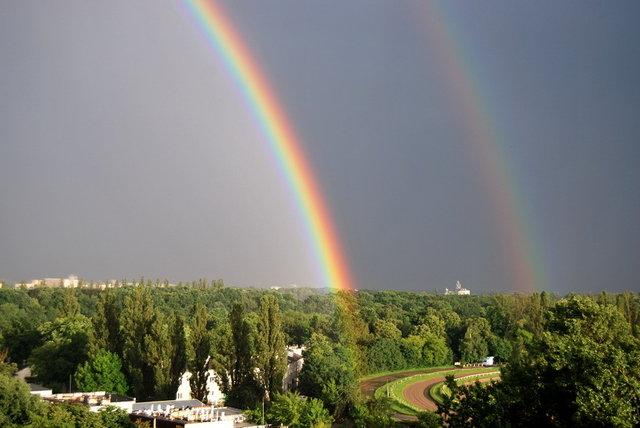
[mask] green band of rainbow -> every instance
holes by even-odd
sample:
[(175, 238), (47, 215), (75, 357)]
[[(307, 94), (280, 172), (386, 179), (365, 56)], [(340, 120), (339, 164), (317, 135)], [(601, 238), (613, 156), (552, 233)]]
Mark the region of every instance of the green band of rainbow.
[(351, 290), (354, 285), (343, 253), (342, 247), (322, 192), (316, 181), (311, 167), (307, 161), (294, 131), (267, 80), (220, 7), (214, 1), (196, 0), (186, 0), (188, 8), (203, 30), (210, 44), (218, 55), (224, 62), (229, 72), (242, 90), (244, 98), (254, 113), (278, 162), (286, 177), (302, 213), (323, 273), (326, 285), (336, 290)]

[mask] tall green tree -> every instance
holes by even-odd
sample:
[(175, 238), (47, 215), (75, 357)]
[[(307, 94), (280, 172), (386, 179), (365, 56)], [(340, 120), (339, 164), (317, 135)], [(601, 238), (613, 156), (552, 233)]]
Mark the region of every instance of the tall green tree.
[(117, 304), (116, 297), (116, 291), (109, 289), (100, 293), (96, 306), (96, 312), (92, 319), (95, 331), (95, 336), (96, 348), (100, 349), (105, 349), (113, 353), (120, 355), (122, 354), (122, 338), (120, 330), (120, 321), (119, 317), (120, 309)]
[(312, 398), (303, 398), (296, 392), (287, 392), (285, 393), (275, 393), (274, 397), (268, 412), (267, 419), (270, 423), (293, 428), (330, 428), (332, 419), (320, 400)]
[(379, 338), (394, 339), (392, 340), (399, 339), (402, 335), (402, 333), (393, 322), (386, 320), (380, 319), (374, 320), (374, 334)]
[(616, 296), (616, 305), (629, 324), (632, 332), (636, 337), (640, 337), (640, 296), (639, 296), (627, 291)]
[(260, 303), (260, 316), (257, 326), (257, 338), (256, 342), (257, 346), (256, 365), (261, 384), (265, 392), (265, 397), (268, 401), (274, 394), (282, 391), (282, 381), (287, 365), (287, 357), (280, 310), (277, 299), (273, 295), (269, 294), (262, 297)]
[(62, 300), (60, 308), (60, 312), (61, 316), (66, 317), (71, 317), (80, 314), (80, 305), (77, 298), (75, 290), (70, 288), (68, 289), (63, 289), (62, 294)]
[(366, 353), (368, 366), (370, 372), (376, 372), (390, 370), (398, 370), (406, 367), (407, 363), (401, 349), (401, 343), (399, 339), (395, 339), (383, 337), (374, 340), (367, 349)]
[(120, 317), (120, 331), (122, 338), (124, 367), (132, 386), (135, 397), (140, 400), (148, 399), (154, 396), (155, 389), (154, 368), (149, 360), (146, 346), (150, 341), (152, 328), (155, 318), (155, 311), (149, 288), (138, 284), (131, 295), (125, 297), (123, 310)]
[(194, 318), (190, 332), (191, 346), (192, 350), (188, 364), (189, 370), (191, 374), (190, 382), (192, 394), (199, 400), (206, 402), (207, 390), (208, 366), (211, 343), (211, 338), (207, 328), (208, 316), (206, 309), (203, 305), (197, 304), (194, 311)]
[(182, 316), (177, 315), (173, 317), (171, 336), (172, 352), (170, 374), (170, 391), (176, 391), (180, 384), (182, 375), (188, 368), (188, 362), (189, 346), (187, 334), (187, 327)]
[(426, 315), (422, 320), (422, 324), (415, 327), (411, 336), (404, 341), (405, 349), (411, 349), (421, 343), (420, 354), (420, 358), (417, 365), (424, 366), (438, 366), (451, 364), (452, 357), (452, 353), (447, 343), (448, 339), (446, 331), (446, 323), (440, 314), (430, 307)]
[(326, 407), (336, 418), (340, 418), (350, 410), (359, 399), (357, 381), (357, 375), (355, 369), (355, 356), (352, 350), (348, 346), (330, 341), (326, 336), (314, 333), (308, 343), (304, 355), (305, 361), (300, 376), (300, 390), (302, 394), (321, 399)]
[(170, 340), (171, 336), (166, 318), (161, 312), (156, 310), (152, 319), (150, 329), (144, 337), (143, 359), (151, 367), (151, 371), (153, 382), (153, 396), (157, 399), (168, 399), (173, 397), (175, 393), (171, 388), (171, 373), (173, 349), (173, 345)]
[(230, 326), (231, 330), (233, 355), (232, 353), (233, 367), (231, 373), (231, 383), (229, 391), (227, 395), (227, 401), (232, 405), (243, 408), (251, 408), (262, 399), (263, 395), (262, 389), (257, 382), (254, 373), (254, 365), (253, 358), (255, 347), (252, 343), (255, 339), (252, 327), (245, 315), (244, 306), (240, 303), (234, 304), (230, 314)]
[(49, 386), (58, 391), (64, 390), (68, 391), (70, 378), (75, 373), (77, 366), (87, 360), (91, 341), (92, 343), (93, 330), (91, 322), (88, 318), (82, 315), (77, 315), (69, 317), (59, 318), (51, 322), (44, 323), (39, 329), (45, 342), (33, 351), (29, 360), (33, 372), (41, 383)]
[(371, 399), (363, 403), (358, 404), (354, 409), (352, 417), (357, 428), (386, 428), (395, 427), (400, 425), (394, 418), (393, 401), (387, 397), (380, 397)]
[(460, 346), (460, 352), (462, 360), (466, 362), (477, 362), (481, 361), (488, 356), (489, 347), (488, 346), (488, 342), (491, 337), (490, 324), (485, 318), (479, 317), (473, 317), (468, 320), (465, 334)]
[[(8, 359), (22, 367), (25, 364), (33, 349), (40, 345), (42, 338), (39, 329), (40, 324), (45, 321), (44, 308), (39, 304), (37, 300), (30, 298), (26, 296), (19, 295), (11, 296), (10, 302), (0, 304), (0, 344), (0, 348), (8, 350)], [(27, 297), (22, 301), (22, 297)]]
[(106, 428), (136, 428), (136, 426), (130, 419), (128, 412), (123, 409), (113, 406), (108, 406), (98, 412), (102, 425)]
[(215, 371), (218, 376), (218, 380), (222, 391), (227, 394), (230, 390), (231, 384), (231, 376), (234, 370), (235, 364), (235, 355), (233, 342), (231, 328), (228, 322), (222, 322), (215, 326), (211, 332), (211, 356), (210, 365)]
[(81, 391), (105, 391), (115, 393), (121, 395), (125, 395), (128, 391), (128, 387), (122, 369), (122, 365), (119, 357), (115, 354), (103, 349), (91, 356), (89, 360), (82, 365), (79, 366), (75, 374), (75, 380), (77, 389)]
[(5, 374), (0, 374), (0, 426), (5, 427), (12, 427), (25, 426), (32, 422), (34, 418), (43, 411), (43, 405), (38, 397), (30, 394), (28, 386), (24, 381), (13, 378)]

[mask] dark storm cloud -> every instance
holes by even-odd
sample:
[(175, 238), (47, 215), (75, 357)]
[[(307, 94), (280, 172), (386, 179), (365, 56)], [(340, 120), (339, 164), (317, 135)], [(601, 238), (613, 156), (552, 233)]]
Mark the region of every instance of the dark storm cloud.
[[(201, 276), (222, 277), (235, 284), (321, 284), (321, 277), (296, 206), (253, 118), (220, 63), (179, 4), (148, 2), (132, 9), (127, 2), (66, 2), (10, 2), (0, 7), (0, 275), (15, 280), (74, 272), (93, 279), (139, 275), (187, 279)], [(452, 286), (458, 278), (474, 291), (510, 290), (513, 271), (503, 252), (503, 235), (487, 197), (482, 171), (470, 152), (471, 139), (452, 96), (450, 76), (433, 62), (439, 59), (412, 2), (317, 2), (225, 2), (225, 7), (274, 86), (299, 135), (326, 193), (360, 287), (430, 289)], [(511, 2), (447, 3), (444, 11), (450, 29), (465, 54), (468, 75), (481, 89), (483, 105), (496, 127), (517, 182), (525, 218), (549, 279), (549, 288), (556, 291), (638, 288), (640, 241), (640, 122), (640, 57), (637, 3), (539, 2), (531, 6)]]

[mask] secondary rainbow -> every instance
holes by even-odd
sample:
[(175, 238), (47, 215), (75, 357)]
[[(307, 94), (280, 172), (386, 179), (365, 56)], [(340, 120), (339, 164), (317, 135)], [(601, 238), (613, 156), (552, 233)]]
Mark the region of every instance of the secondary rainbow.
[(487, 194), (494, 211), (497, 226), (500, 231), (505, 254), (513, 271), (513, 285), (516, 290), (529, 293), (547, 287), (546, 276), (535, 247), (535, 241), (526, 221), (526, 209), (504, 147), (506, 143), (494, 125), (486, 95), (482, 93), (480, 84), (468, 59), (470, 55), (465, 51), (455, 26), (442, 9), (447, 3), (434, 1), (420, 2), (423, 17), (422, 22), (426, 29), (429, 41), (437, 50), (437, 64), (444, 69), (455, 106), (460, 113), (462, 124), (472, 136), (469, 140), (471, 152), (481, 166), (484, 176)]
[(340, 240), (335, 228), (321, 189), (305, 156), (295, 132), (286, 115), (263, 73), (219, 5), (213, 1), (197, 0), (186, 0), (187, 7), (204, 32), (210, 45), (224, 62), (229, 73), (241, 89), (245, 100), (253, 112), (294, 194), (303, 216), (316, 254), (327, 285), (335, 290), (349, 290), (354, 288), (353, 280), (347, 265)]

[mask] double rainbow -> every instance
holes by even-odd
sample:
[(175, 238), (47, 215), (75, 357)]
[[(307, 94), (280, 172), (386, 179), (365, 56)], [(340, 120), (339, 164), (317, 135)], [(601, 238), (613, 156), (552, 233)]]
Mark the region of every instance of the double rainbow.
[(350, 290), (355, 287), (343, 253), (341, 243), (335, 228), (323, 194), (314, 176), (313, 170), (305, 157), (295, 132), (262, 72), (221, 8), (214, 1), (198, 0), (188, 0), (186, 4), (204, 32), (210, 45), (223, 60), (227, 69), (242, 91), (245, 100), (255, 115), (278, 162), (285, 175), (303, 215), (315, 252), (318, 256), (326, 284), (334, 290)]
[[(260, 69), (221, 8), (212, 0), (186, 0), (189, 9), (205, 33), (210, 44), (225, 64), (230, 74), (241, 89), (289, 183), (302, 213), (327, 284), (334, 290), (354, 290), (354, 284), (343, 253), (341, 243), (320, 188), (300, 146), (299, 141), (281, 106)], [(453, 31), (454, 27), (438, 7), (438, 1), (420, 2), (428, 35), (439, 51), (439, 64), (445, 67), (454, 100), (460, 108), (464, 125), (475, 136), (470, 145), (484, 171), (487, 190), (502, 235), (506, 256), (513, 271), (513, 289), (530, 293), (546, 285), (544, 271), (538, 263), (533, 239), (529, 234), (514, 175), (510, 169), (502, 139), (494, 127), (471, 68), (464, 60), (467, 56)]]

